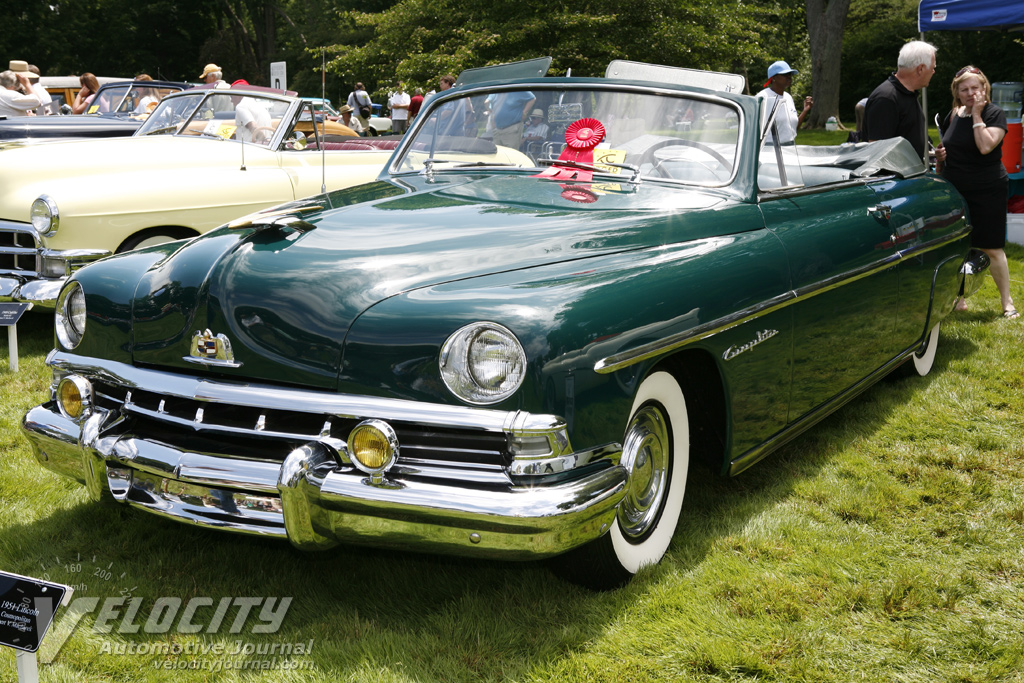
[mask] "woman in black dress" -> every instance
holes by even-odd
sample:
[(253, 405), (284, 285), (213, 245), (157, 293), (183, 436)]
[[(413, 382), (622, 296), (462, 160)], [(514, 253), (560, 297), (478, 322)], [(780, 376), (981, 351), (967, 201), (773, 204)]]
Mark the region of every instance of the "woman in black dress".
[[(1002, 110), (990, 102), (990, 84), (982, 72), (974, 66), (967, 66), (957, 72), (952, 83), (953, 109), (940, 127), (942, 142), (936, 155), (938, 169), (965, 198), (973, 227), (971, 238), (972, 246), (985, 252), (991, 260), (990, 271), (999, 292), (1004, 318), (1019, 318), (1010, 293), (1008, 265), (1005, 253), (1008, 179), (1001, 157), (1002, 142), (1008, 127)], [(958, 304), (958, 309), (967, 309), (962, 299)]]

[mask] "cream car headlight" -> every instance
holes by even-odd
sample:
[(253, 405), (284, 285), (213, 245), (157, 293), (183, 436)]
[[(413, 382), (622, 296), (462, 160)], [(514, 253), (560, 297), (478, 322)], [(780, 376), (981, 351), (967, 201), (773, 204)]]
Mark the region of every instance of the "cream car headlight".
[(30, 212), (30, 219), (33, 227), (40, 236), (50, 236), (56, 233), (59, 227), (59, 212), (56, 202), (50, 197), (46, 195), (40, 195), (32, 204)]
[(59, 343), (68, 350), (74, 349), (80, 342), (84, 334), (86, 322), (86, 307), (84, 291), (78, 281), (73, 281), (62, 290), (57, 300), (55, 312), (55, 330)]
[(513, 394), (521, 385), (525, 377), (527, 363), (524, 350), (514, 334), (503, 326), (489, 322), (476, 322), (459, 329), (447, 339), (440, 352), (440, 369), (443, 381), (452, 393), (464, 401), (474, 404), (488, 404), (500, 402)]

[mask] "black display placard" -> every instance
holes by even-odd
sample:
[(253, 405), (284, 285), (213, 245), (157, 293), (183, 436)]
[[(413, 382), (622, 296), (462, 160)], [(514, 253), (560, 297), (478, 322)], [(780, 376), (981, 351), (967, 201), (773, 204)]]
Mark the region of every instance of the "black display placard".
[(0, 644), (28, 652), (36, 652), (53, 619), (55, 611), (70, 588), (66, 586), (6, 572), (0, 572)]
[(31, 307), (31, 303), (0, 303), (0, 326), (10, 326), (16, 324), (25, 311)]

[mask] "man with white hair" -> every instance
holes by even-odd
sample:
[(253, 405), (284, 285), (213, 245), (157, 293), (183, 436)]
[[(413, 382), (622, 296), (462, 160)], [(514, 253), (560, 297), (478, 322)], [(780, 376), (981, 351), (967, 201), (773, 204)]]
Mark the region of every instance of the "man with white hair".
[(29, 111), (41, 106), (40, 100), (33, 90), (31, 83), (25, 73), (12, 71), (11, 69), (0, 72), (0, 116), (10, 118), (30, 115)]
[(925, 159), (927, 142), (927, 129), (924, 114), (915, 92), (928, 85), (935, 72), (936, 60), (936, 48), (931, 44), (921, 41), (912, 41), (905, 44), (900, 51), (896, 72), (874, 90), (869, 97), (864, 111), (864, 139), (869, 141), (903, 137), (911, 143), (918, 155)]
[(211, 63), (206, 65), (200, 77), (201, 81), (206, 84), (216, 84), (216, 88), (226, 88), (231, 87), (224, 81), (222, 68), (215, 64)]

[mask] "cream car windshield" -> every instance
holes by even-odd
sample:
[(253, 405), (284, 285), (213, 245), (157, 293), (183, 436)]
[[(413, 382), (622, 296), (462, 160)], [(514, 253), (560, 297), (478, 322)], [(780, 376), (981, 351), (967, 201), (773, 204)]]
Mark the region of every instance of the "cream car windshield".
[(476, 166), (503, 165), (527, 168), (548, 168), (554, 165), (594, 166), (603, 174), (658, 179), (719, 187), (731, 183), (738, 154), (740, 110), (728, 102), (711, 97), (679, 96), (610, 89), (504, 89), (491, 92), (477, 91), (430, 108), (415, 128), (402, 155), (391, 168), (396, 172), (442, 172)]
[(278, 127), (285, 118), (291, 105), (290, 101), (237, 92), (218, 92), (211, 94), (207, 91), (168, 99), (160, 104), (136, 135), (172, 135), (238, 140), (267, 147), (275, 136)]
[(154, 111), (157, 105), (164, 96), (176, 90), (132, 83), (122, 85), (102, 87), (88, 110), (88, 113), (113, 114), (122, 116), (143, 117), (147, 116)]

